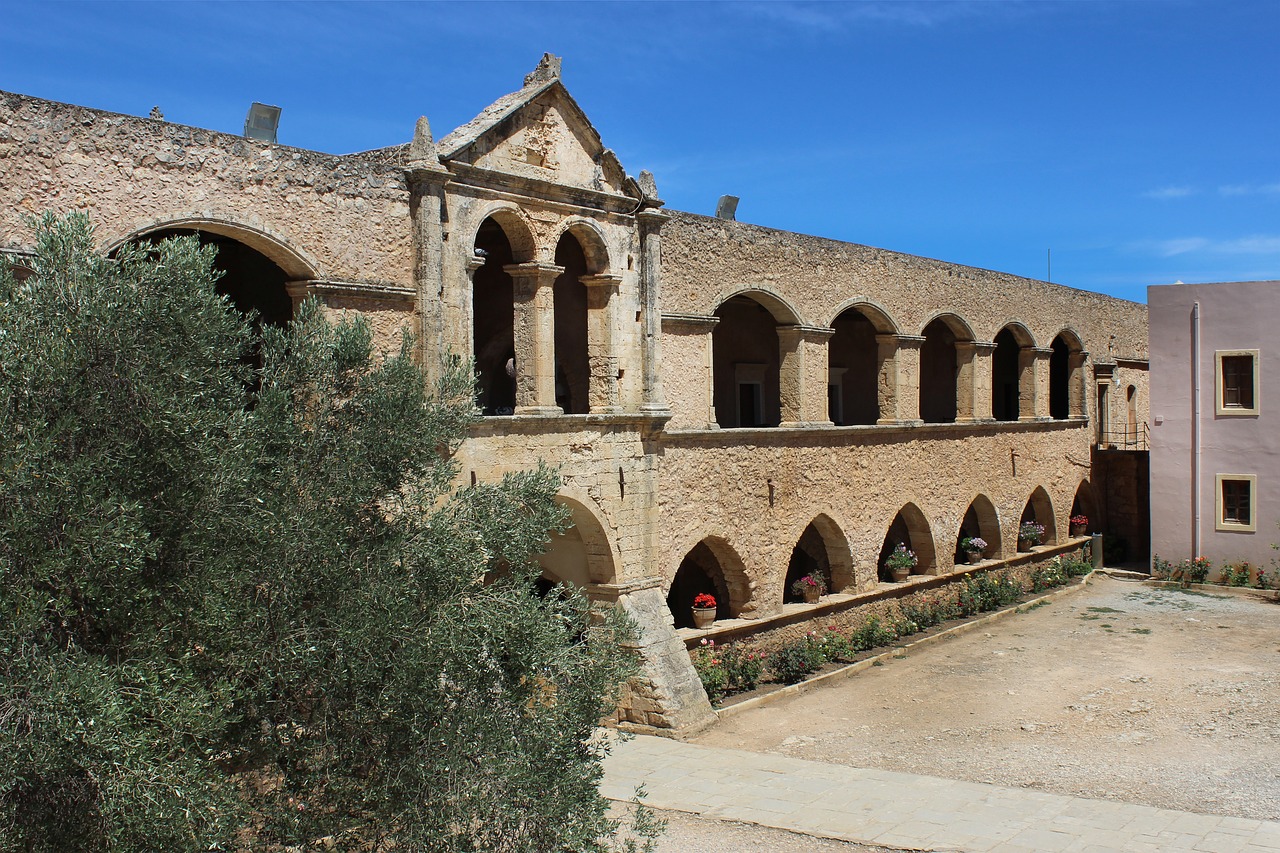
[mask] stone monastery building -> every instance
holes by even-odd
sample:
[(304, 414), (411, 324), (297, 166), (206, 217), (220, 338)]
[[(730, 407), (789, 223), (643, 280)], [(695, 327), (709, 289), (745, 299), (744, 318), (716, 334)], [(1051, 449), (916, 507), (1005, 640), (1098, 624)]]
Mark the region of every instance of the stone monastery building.
[[(1147, 416), (1147, 317), (1145, 306), (1035, 280), (664, 208), (652, 175), (629, 176), (564, 87), (557, 58), (546, 56), (521, 87), (437, 142), (421, 118), (409, 144), (339, 157), (217, 132), (0, 92), (0, 248), (19, 269), (33, 239), (21, 216), (49, 210), (90, 212), (106, 252), (129, 240), (196, 231), (217, 245), (229, 296), (284, 323), (300, 300), (314, 294), (331, 310), (362, 312), (388, 348), (406, 325), (419, 335), (421, 362), (429, 373), (450, 353), (475, 357), (481, 418), (458, 454), (463, 481), (486, 481), (545, 460), (560, 467), (574, 527), (553, 540), (542, 560), (548, 580), (579, 584), (592, 599), (623, 605), (641, 624), (645, 674), (633, 682), (619, 714), (634, 727), (691, 730), (713, 715), (685, 649), (703, 636), (729, 637), (801, 625), (965, 571), (957, 540), (981, 535), (990, 566), (1050, 556), (1082, 542), (1068, 536), (1068, 517), (1083, 512), (1096, 530), (1128, 537), (1140, 549), (1146, 519), (1127, 516), (1141, 471), (1135, 457)], [(898, 541), (920, 556), (915, 576), (896, 584), (878, 567)], [(826, 575), (832, 592), (815, 605), (794, 600), (789, 582), (810, 571)], [(691, 598), (703, 590), (716, 595), (719, 619), (709, 633), (691, 628)], [(1018, 556), (1017, 530), (1024, 519), (1045, 525), (1045, 546)]]

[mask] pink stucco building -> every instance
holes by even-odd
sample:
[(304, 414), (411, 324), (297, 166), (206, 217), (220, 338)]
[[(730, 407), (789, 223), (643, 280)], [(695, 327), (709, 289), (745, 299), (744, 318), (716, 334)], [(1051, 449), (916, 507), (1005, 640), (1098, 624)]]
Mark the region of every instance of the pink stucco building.
[(1275, 369), (1280, 313), (1280, 281), (1153, 286), (1148, 288), (1150, 338), (1151, 553), (1176, 562), (1198, 554), (1208, 557), (1217, 568), (1242, 561), (1266, 568), (1277, 554), (1271, 545), (1280, 540), (1280, 372)]

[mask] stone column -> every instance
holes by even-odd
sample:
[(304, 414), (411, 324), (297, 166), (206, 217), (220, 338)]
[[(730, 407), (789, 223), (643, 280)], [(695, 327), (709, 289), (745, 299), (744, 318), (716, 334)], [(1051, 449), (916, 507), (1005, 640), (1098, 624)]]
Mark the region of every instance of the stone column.
[(993, 421), (992, 402), (993, 365), (992, 356), (996, 346), (993, 342), (973, 342), (974, 350), (973, 370), (974, 382), (974, 401), (973, 420), (978, 421)]
[(925, 336), (897, 335), (898, 346), (896, 358), (897, 369), (896, 420), (900, 422), (921, 423), (920, 401), (921, 347), (925, 340)]
[[(1039, 394), (1038, 371), (1037, 364), (1039, 360), (1037, 354), (1039, 350), (1031, 347), (1021, 346), (1018, 351), (1019, 411), (1019, 421), (1030, 421), (1037, 419), (1040, 406)], [(1047, 399), (1044, 405), (1047, 412)]]
[(876, 334), (878, 371), (877, 388), (879, 415), (876, 424), (885, 425), (898, 423), (898, 335), (891, 333)]
[(416, 292), (417, 334), (416, 355), (429, 384), (439, 377), (442, 357), (446, 348), (445, 334), (442, 212), (444, 205), (444, 188), (451, 175), (440, 162), (427, 119), (422, 116), (417, 122), (405, 169), (410, 194), (409, 198), (413, 248), (415, 261), (414, 280)]
[[(1050, 415), (1049, 397), (1050, 377), (1050, 359), (1052, 355), (1052, 348), (1037, 348), (1031, 350), (1033, 356), (1032, 383), (1034, 398), (1033, 419), (1048, 419)], [(1027, 411), (1024, 403), (1022, 411)]]
[(636, 217), (641, 241), (640, 264), (640, 286), (642, 391), (641, 412), (653, 414), (669, 414), (662, 387), (660, 346), (662, 318), (661, 309), (661, 226), (671, 217), (657, 209), (651, 208), (637, 212)]
[(780, 358), (779, 376), (781, 411), (781, 427), (794, 427), (831, 424), (827, 411), (827, 342), (834, 333), (834, 329), (792, 325), (778, 327)]
[(975, 380), (975, 359), (977, 347), (974, 341), (956, 340), (955, 347), (957, 366), (956, 391), (956, 423), (973, 422), (975, 418), (976, 400), (978, 384)]
[(1089, 352), (1081, 351), (1070, 352), (1068, 363), (1069, 369), (1068, 374), (1069, 416), (1075, 418), (1087, 416), (1086, 380), (1086, 372), (1085, 367)]
[(564, 413), (555, 403), (554, 308), (554, 280), (565, 271), (560, 266), (531, 262), (504, 266), (504, 270), (512, 276), (514, 296), (514, 340), (516, 372), (516, 415), (553, 416)]
[(613, 296), (617, 293), (622, 276), (611, 274), (581, 276), (580, 280), (587, 290), (587, 337), (589, 368), (589, 405), (591, 413), (615, 413), (621, 410), (618, 398), (618, 361), (613, 342)]

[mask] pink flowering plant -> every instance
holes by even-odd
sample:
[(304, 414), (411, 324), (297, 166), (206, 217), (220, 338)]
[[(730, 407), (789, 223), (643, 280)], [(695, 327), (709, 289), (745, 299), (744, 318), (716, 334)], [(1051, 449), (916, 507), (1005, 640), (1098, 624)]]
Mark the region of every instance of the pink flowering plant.
[(794, 595), (799, 596), (803, 596), (808, 591), (816, 589), (819, 596), (825, 594), (828, 588), (825, 578), (820, 574), (812, 573), (804, 576), (798, 579), (791, 584), (791, 590)]
[(1045, 531), (1044, 525), (1034, 521), (1026, 521), (1021, 524), (1018, 535), (1019, 539), (1033, 545), (1039, 544), (1043, 542)]
[(891, 570), (898, 570), (905, 569), (909, 571), (915, 568), (918, 563), (918, 559), (914, 552), (907, 547), (905, 543), (899, 542), (894, 549), (886, 559), (884, 564), (887, 569)]
[(758, 685), (764, 671), (765, 655), (749, 643), (716, 644), (714, 640), (704, 638), (692, 654), (694, 667), (712, 704), (717, 704), (729, 695), (752, 690)]

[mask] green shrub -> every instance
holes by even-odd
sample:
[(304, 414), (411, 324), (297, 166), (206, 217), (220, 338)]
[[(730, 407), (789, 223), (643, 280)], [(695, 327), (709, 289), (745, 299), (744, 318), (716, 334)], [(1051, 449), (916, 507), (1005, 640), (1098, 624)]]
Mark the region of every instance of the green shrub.
[(1251, 579), (1251, 566), (1247, 561), (1243, 561), (1237, 564), (1226, 566), (1223, 575), (1223, 581), (1226, 585), (1234, 587), (1247, 587)]
[(776, 679), (785, 684), (793, 684), (804, 680), (807, 676), (821, 668), (827, 661), (821, 639), (811, 633), (800, 640), (784, 645), (768, 657), (768, 667)]

